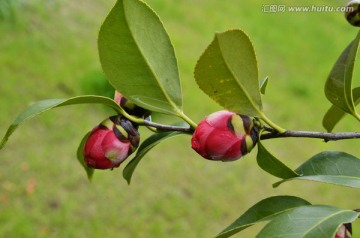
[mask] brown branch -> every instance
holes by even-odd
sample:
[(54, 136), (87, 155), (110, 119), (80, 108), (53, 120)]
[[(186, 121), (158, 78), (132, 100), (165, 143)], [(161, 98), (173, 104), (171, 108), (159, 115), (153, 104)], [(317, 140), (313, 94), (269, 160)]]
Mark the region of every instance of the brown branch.
[(271, 132), (264, 134), (261, 135), (260, 139), (264, 140), (268, 139), (281, 138), (291, 137), (304, 138), (313, 138), (324, 139), (325, 142), (332, 141), (348, 139), (353, 139), (360, 138), (360, 132), (346, 132), (332, 133), (322, 132), (306, 131), (302, 131), (288, 130), (281, 134), (277, 132), (270, 128), (266, 128), (264, 129)]
[[(325, 142), (332, 141), (348, 139), (353, 139), (360, 138), (360, 132), (344, 132), (334, 133), (322, 132), (295, 130), (288, 130), (283, 133), (280, 133), (269, 127), (263, 128), (268, 132), (261, 135), (260, 139), (263, 140), (279, 138), (287, 138), (291, 137), (300, 138), (311, 138), (324, 139)], [(191, 134), (195, 131), (189, 127), (184, 127), (167, 125), (156, 123), (151, 121), (145, 120), (144, 123), (145, 126), (149, 126), (155, 128), (159, 131), (164, 131), (162, 132), (171, 131), (178, 131)]]

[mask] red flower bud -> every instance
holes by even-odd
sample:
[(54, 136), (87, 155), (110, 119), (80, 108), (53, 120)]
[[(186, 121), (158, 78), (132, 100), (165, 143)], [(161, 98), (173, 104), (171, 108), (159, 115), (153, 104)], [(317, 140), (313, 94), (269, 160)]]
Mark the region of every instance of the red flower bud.
[(130, 101), (125, 98), (122, 94), (117, 91), (115, 91), (114, 101), (118, 103), (126, 112), (132, 115), (145, 118), (149, 116), (150, 116), (151, 112), (150, 111), (140, 107), (136, 105)]
[(111, 169), (120, 165), (131, 153), (135, 151), (139, 144), (140, 136), (137, 130), (137, 126), (134, 126), (131, 121), (121, 116), (114, 116), (105, 120), (92, 130), (86, 142), (83, 150), (85, 163), (86, 163), (88, 167), (98, 169)]
[(191, 144), (192, 142), (192, 148), (203, 157), (210, 160), (232, 161), (238, 159), (249, 152), (250, 152), (257, 142), (258, 138), (258, 127), (254, 125), (253, 121), (250, 117), (223, 110), (214, 113), (208, 116), (202, 121), (198, 125), (192, 137)]

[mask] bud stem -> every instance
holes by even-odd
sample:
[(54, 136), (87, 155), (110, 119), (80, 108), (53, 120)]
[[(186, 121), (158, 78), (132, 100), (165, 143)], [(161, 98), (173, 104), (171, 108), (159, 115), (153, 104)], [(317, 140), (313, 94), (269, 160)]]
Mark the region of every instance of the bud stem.
[(282, 128), (273, 122), (262, 113), (260, 113), (260, 118), (267, 124), (279, 133), (282, 134), (286, 132), (286, 130)]
[(194, 122), (182, 112), (179, 112), (179, 116), (186, 122), (190, 125), (192, 129), (195, 129), (197, 126), (198, 125)]
[(144, 124), (144, 119), (142, 118), (136, 117), (129, 114), (121, 107), (119, 107), (117, 111), (120, 114), (131, 121), (135, 123), (140, 125)]

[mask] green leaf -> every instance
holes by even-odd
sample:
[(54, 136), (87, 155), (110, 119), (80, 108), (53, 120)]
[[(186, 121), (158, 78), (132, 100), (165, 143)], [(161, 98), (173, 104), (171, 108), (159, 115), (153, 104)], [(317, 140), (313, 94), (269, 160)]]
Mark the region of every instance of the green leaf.
[(177, 62), (172, 44), (158, 16), (144, 3), (138, 0), (118, 0), (101, 27), (98, 39), (98, 47), (101, 64), (106, 75), (111, 84), (128, 99), (140, 106), (149, 110), (168, 114), (179, 115), (182, 111), (182, 97)]
[(217, 33), (214, 39), (199, 59), (195, 68), (195, 78), (197, 83), (202, 90), (216, 102), (228, 110), (241, 114), (261, 117), (262, 113), (262, 105), (260, 93), (257, 62), (254, 49), (248, 36), (242, 30), (231, 30), (221, 33)]
[(333, 238), (339, 227), (344, 223), (349, 223), (354, 221), (359, 215), (357, 212), (349, 210), (344, 210), (339, 208), (328, 206), (319, 205), (313, 206), (304, 206), (296, 208), (280, 215), (267, 224), (256, 237), (259, 238), (275, 238), (279, 237), (294, 238)]
[[(346, 113), (342, 110), (336, 106), (333, 105), (327, 112), (324, 117), (323, 120), (323, 125), (325, 129), (329, 132), (331, 132), (334, 128), (337, 123), (344, 117)], [(353, 97), (355, 105), (358, 105), (360, 101), (360, 87), (358, 87), (353, 89)]]
[(267, 172), (275, 176), (280, 178), (285, 179), (296, 177), (299, 175), (296, 172), (292, 170), (279, 160), (275, 157), (262, 145), (261, 141), (258, 142), (258, 147), (257, 162), (260, 167)]
[(360, 121), (360, 117), (355, 110), (355, 107), (352, 92), (352, 82), (354, 65), (358, 49), (360, 37), (360, 30), (357, 36), (342, 53), (335, 64), (326, 82), (325, 87), (325, 92), (326, 96), (331, 103), (339, 108), (344, 111), (352, 115)]
[(265, 95), (267, 85), (269, 80), (268, 81), (268, 76), (265, 77), (265, 78), (260, 81), (260, 90), (261, 94)]
[(64, 106), (79, 104), (102, 104), (110, 107), (114, 109), (119, 114), (122, 110), (118, 104), (113, 100), (109, 98), (100, 96), (88, 95), (84, 96), (80, 96), (67, 99), (50, 99), (37, 102), (31, 105), (18, 116), (8, 129), (0, 144), (0, 150), (4, 147), (7, 141), (10, 136), (21, 123), (51, 109), (59, 107)]
[(360, 188), (360, 160), (353, 156), (344, 152), (332, 151), (325, 151), (327, 152), (322, 152), (314, 156), (307, 161), (294, 171), (301, 175), (298, 177), (283, 180), (273, 185), (276, 187), (280, 185), (281, 183), (295, 179), (316, 181), (357, 188)]
[(148, 138), (142, 143), (138, 149), (136, 156), (130, 161), (124, 169), (123, 172), (123, 176), (126, 181), (130, 184), (133, 173), (139, 163), (146, 154), (154, 147), (162, 141), (169, 138), (184, 134), (186, 134), (182, 132), (178, 132), (174, 131), (176, 132), (165, 132), (154, 134)]
[(86, 173), (89, 180), (91, 180), (94, 172), (94, 169), (88, 167), (85, 162), (84, 159), (83, 149), (87, 139), (90, 134), (90, 132), (88, 132), (83, 138), (81, 141), (79, 146), (77, 150), (77, 158), (80, 163), (85, 170)]
[(310, 205), (310, 203), (300, 198), (292, 196), (276, 196), (267, 198), (259, 202), (250, 208), (242, 215), (237, 219), (228, 227), (215, 237), (222, 238), (229, 237), (257, 223), (271, 220), (275, 218), (276, 216), (300, 206)]

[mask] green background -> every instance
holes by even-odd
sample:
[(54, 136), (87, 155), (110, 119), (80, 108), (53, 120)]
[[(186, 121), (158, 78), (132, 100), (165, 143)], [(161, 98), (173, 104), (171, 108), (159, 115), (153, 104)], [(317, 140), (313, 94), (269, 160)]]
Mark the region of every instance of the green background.
[[(84, 171), (76, 160), (76, 149), (83, 135), (112, 113), (100, 106), (73, 106), (66, 108), (60, 108), (27, 122), (16, 131), (0, 154), (0, 237), (213, 237), (259, 200), (274, 195), (292, 195), (299, 196), (315, 204), (333, 205), (348, 209), (359, 208), (359, 190), (305, 181), (297, 181), (286, 183), (275, 189), (270, 186), (278, 180), (262, 171), (256, 164), (256, 149), (244, 158), (232, 163), (213, 162), (204, 160), (191, 149), (189, 136), (176, 137), (159, 145), (147, 155), (136, 170), (130, 187), (122, 177), (121, 169), (110, 171), (96, 171), (92, 184), (88, 182)], [(267, 13), (261, 10), (268, 5), (303, 6), (343, 6), (346, 1), (302, 1), (184, 0), (173, 1), (159, 0), (147, 0), (148, 4), (159, 14), (173, 42), (178, 60), (184, 95), (184, 112), (197, 123), (211, 112), (222, 109), (199, 90), (193, 77), (193, 70), (198, 58), (213, 38), (214, 33), (235, 28), (243, 29), (252, 39), (259, 62), (260, 78), (270, 77), (266, 94), (263, 98), (264, 110), (269, 117), (283, 128), (323, 131), (321, 123), (324, 114), (331, 104), (324, 98), (323, 87), (328, 73), (345, 46), (356, 36), (357, 30), (346, 22), (341, 12), (288, 12)], [(111, 95), (101, 72), (96, 46), (97, 34), (103, 20), (115, 1), (106, 0), (54, 1), (39, 0), (19, 1), (4, 1), (0, 7), (0, 134), (4, 134), (8, 126), (29, 103), (48, 98), (63, 98), (92, 93)], [(329, 150), (342, 150), (359, 157), (358, 141), (323, 142), (313, 139), (275, 139), (264, 143), (268, 150), (293, 168), (320, 151)], [(357, 121), (347, 116), (334, 131), (358, 131)], [(255, 226), (233, 237), (254, 237), (262, 226)], [(355, 223), (355, 237), (360, 237), (359, 224)], [(358, 73), (356, 69), (354, 84), (359, 87)], [(142, 128), (142, 138), (146, 138), (150, 133)], [(167, 122), (167, 118), (156, 116), (158, 122)], [(9, 9), (5, 2), (13, 3)]]

